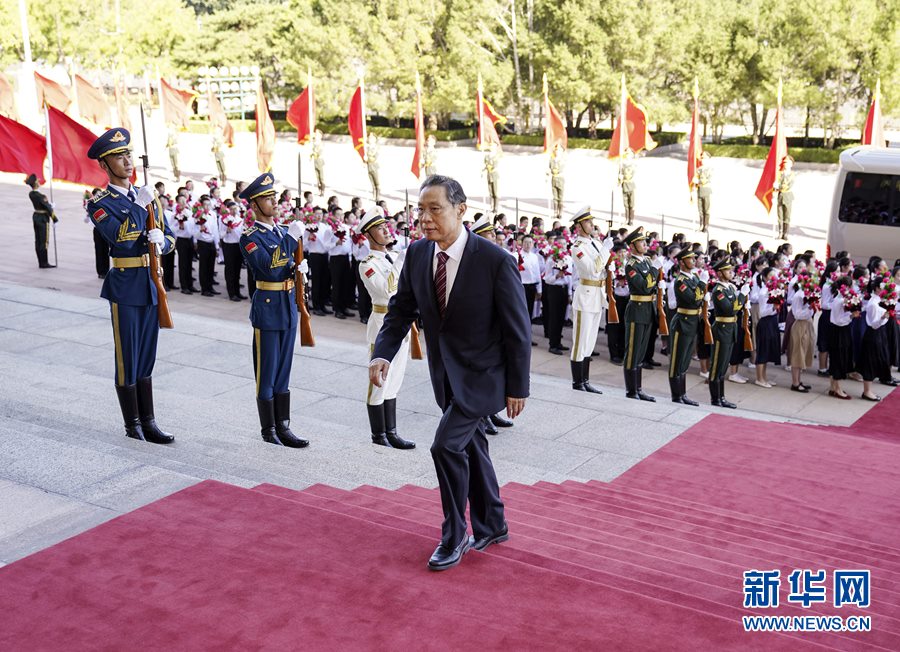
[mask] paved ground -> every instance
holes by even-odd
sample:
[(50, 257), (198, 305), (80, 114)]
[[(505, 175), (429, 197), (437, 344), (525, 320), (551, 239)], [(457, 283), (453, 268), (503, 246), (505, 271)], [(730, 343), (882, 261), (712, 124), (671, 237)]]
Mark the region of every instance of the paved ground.
[[(317, 347), (297, 350), (292, 383), (294, 425), (314, 442), (308, 450), (291, 452), (260, 441), (254, 403), (247, 304), (175, 293), (171, 297), (176, 329), (161, 334), (155, 384), (159, 419), (179, 439), (169, 448), (134, 442), (122, 436), (119, 413), (112, 384), (113, 355), (107, 303), (97, 298), (101, 282), (94, 275), (90, 227), (82, 222), (79, 191), (57, 187), (59, 269), (39, 271), (34, 258), (30, 213), (18, 175), (0, 175), (0, 198), (7, 208), (0, 216), (6, 246), (0, 271), (0, 501), (0, 564), (12, 561), (204, 478), (215, 478), (247, 487), (266, 481), (298, 488), (320, 481), (347, 488), (365, 483), (391, 487), (411, 482), (430, 487), (435, 483), (428, 447), (438, 416), (423, 362), (412, 362), (399, 400), (401, 433), (421, 444), (413, 453), (388, 450), (370, 445), (364, 405), (366, 352), (363, 326), (357, 321), (314, 318)], [(644, 387), (662, 399), (655, 406), (624, 399), (620, 369), (607, 362), (602, 333), (592, 377), (607, 392), (600, 397), (570, 391), (568, 359), (550, 355), (543, 345), (534, 350), (531, 400), (515, 427), (490, 440), (501, 482), (576, 479), (612, 479), (707, 414), (713, 407), (681, 408), (666, 400), (668, 386), (664, 371), (647, 372)], [(824, 396), (825, 383), (812, 377), (813, 392), (805, 396), (787, 391), (788, 376), (777, 368), (770, 375), (780, 386), (771, 390), (727, 384), (728, 396), (741, 406), (737, 413), (761, 419), (791, 419), (847, 425), (869, 407), (861, 401), (839, 402)], [(692, 373), (692, 396), (705, 401), (707, 387)]]

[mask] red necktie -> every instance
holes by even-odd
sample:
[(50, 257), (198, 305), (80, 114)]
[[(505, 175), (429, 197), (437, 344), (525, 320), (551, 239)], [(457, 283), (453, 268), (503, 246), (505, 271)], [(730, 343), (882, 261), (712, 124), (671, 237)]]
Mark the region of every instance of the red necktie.
[(442, 251), (437, 254), (438, 264), (435, 279), (435, 290), (437, 298), (440, 315), (443, 320), (446, 308), (446, 286), (447, 282), (446, 263), (449, 257), (447, 253)]

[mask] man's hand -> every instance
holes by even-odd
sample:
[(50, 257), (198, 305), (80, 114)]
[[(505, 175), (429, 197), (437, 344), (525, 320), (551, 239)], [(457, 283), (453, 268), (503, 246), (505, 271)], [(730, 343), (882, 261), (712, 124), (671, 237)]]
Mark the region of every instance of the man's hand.
[(164, 234), (162, 230), (157, 228), (149, 230), (147, 234), (147, 238), (149, 242), (154, 244), (163, 245), (165, 241)]
[(526, 398), (518, 398), (506, 397), (506, 409), (507, 417), (514, 420), (524, 409)]
[(378, 387), (382, 387), (384, 381), (386, 380), (390, 366), (389, 361), (377, 359), (369, 363), (369, 377), (371, 383)]
[(298, 242), (302, 239), (302, 236), (304, 228), (301, 222), (297, 221), (294, 221), (289, 224), (288, 229), (288, 235), (293, 238)]
[(135, 203), (140, 206), (145, 207), (155, 200), (155, 191), (148, 186), (143, 186), (137, 191)]

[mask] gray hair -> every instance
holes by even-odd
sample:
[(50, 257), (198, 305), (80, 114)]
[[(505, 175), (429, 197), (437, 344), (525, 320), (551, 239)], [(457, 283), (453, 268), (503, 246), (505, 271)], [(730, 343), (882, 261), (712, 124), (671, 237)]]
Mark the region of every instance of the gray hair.
[(432, 175), (427, 177), (420, 187), (420, 193), (424, 191), (426, 188), (439, 186), (444, 188), (448, 200), (454, 207), (467, 201), (467, 197), (460, 183), (453, 178), (441, 175)]

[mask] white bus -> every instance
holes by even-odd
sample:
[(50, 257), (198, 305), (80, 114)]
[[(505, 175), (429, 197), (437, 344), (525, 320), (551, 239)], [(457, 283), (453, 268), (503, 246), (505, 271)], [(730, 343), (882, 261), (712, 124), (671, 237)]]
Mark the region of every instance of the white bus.
[(884, 258), (890, 266), (900, 257), (900, 148), (873, 148), (866, 145), (849, 149), (841, 153), (832, 206), (827, 237), (827, 255), (832, 256), (841, 251), (848, 251), (855, 262), (865, 264), (870, 256), (876, 255)]

